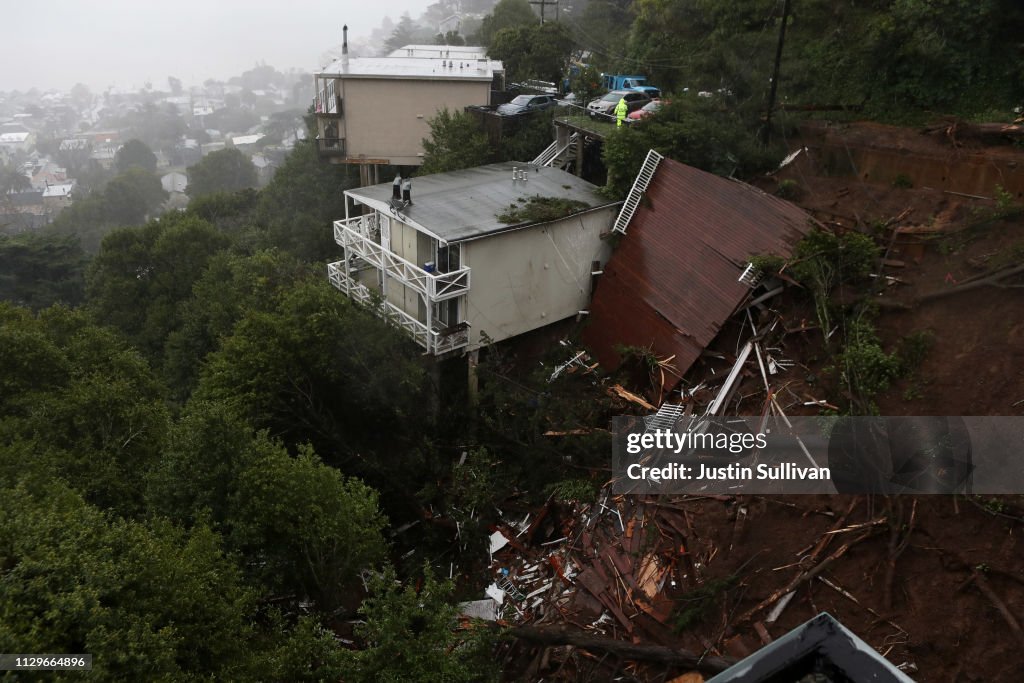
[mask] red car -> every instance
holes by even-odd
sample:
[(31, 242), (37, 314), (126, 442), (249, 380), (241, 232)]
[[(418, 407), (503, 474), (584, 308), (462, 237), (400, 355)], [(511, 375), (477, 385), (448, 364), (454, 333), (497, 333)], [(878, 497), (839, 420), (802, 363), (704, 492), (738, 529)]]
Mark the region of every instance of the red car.
[(627, 119), (627, 123), (634, 123), (650, 116), (661, 108), (663, 105), (668, 104), (668, 101), (659, 99), (650, 102), (639, 109), (628, 114)]

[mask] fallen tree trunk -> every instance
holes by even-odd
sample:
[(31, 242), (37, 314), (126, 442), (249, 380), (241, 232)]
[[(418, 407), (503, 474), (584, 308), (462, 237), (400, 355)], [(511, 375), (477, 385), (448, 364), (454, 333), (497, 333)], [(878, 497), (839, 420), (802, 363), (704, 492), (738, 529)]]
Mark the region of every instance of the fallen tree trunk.
[(1018, 265), (980, 276), (952, 287), (923, 294), (915, 299), (908, 303), (896, 302), (880, 299), (875, 302), (881, 309), (900, 310), (909, 310), (920, 304), (984, 287), (1009, 288), (1017, 288), (1023, 285), (1003, 285), (1002, 281), (1010, 277), (1024, 272), (1024, 265)]
[(926, 127), (922, 132), (926, 134), (938, 134), (947, 138), (955, 144), (958, 140), (971, 138), (992, 143), (1001, 143), (1024, 140), (1024, 125), (1001, 123), (971, 123), (959, 120), (953, 120)]
[(936, 299), (986, 286), (1007, 287), (1007, 285), (1000, 284), (1001, 281), (1011, 276), (1024, 272), (1024, 265), (1019, 265), (1001, 270), (982, 277), (978, 279), (958, 285), (948, 289), (940, 290), (922, 295), (918, 299), (919, 302), (924, 302)]
[(548, 627), (520, 626), (509, 630), (509, 634), (518, 639), (537, 644), (549, 646), (570, 645), (589, 650), (610, 653), (624, 659), (658, 663), (692, 669), (707, 674), (718, 674), (734, 664), (735, 660), (717, 657), (704, 657), (689, 651), (665, 646), (636, 644), (603, 636), (589, 635), (582, 631), (561, 627)]

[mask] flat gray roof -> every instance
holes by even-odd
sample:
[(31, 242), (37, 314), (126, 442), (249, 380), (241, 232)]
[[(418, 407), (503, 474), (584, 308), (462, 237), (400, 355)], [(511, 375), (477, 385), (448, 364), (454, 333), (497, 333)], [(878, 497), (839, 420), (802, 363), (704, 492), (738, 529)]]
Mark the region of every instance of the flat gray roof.
[(503, 72), (502, 61), (486, 59), (470, 59), (454, 56), (450, 58), (428, 57), (358, 57), (335, 60), (316, 76), (323, 77), (346, 78), (366, 78), (459, 80), (490, 81), (495, 73)]
[[(529, 222), (513, 225), (499, 222), (496, 215), (532, 197), (555, 197), (585, 202), (589, 209), (619, 204), (599, 195), (596, 186), (560, 169), (534, 166), (523, 162), (504, 162), (457, 171), (416, 177), (412, 178), (412, 204), (401, 211), (400, 218), (421, 228), (445, 242), (464, 241), (533, 224)], [(392, 195), (392, 181), (377, 185), (345, 191), (354, 200), (390, 214), (389, 205)], [(513, 168), (527, 171), (529, 180), (512, 181)]]

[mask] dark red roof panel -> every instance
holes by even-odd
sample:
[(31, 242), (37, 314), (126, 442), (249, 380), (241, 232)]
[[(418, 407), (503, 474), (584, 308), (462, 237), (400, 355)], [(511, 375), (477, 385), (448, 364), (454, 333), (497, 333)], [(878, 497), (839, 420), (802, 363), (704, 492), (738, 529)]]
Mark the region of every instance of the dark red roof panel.
[(621, 242), (598, 280), (591, 306), (590, 322), (584, 332), (584, 341), (605, 367), (616, 368), (622, 360), (614, 349), (618, 344), (650, 348), (660, 357), (675, 355), (673, 363), (684, 374), (708, 345), (750, 290), (737, 280), (752, 256), (769, 253), (787, 257), (798, 240), (812, 228), (813, 220), (799, 208), (741, 182), (716, 176), (668, 159), (662, 160)]

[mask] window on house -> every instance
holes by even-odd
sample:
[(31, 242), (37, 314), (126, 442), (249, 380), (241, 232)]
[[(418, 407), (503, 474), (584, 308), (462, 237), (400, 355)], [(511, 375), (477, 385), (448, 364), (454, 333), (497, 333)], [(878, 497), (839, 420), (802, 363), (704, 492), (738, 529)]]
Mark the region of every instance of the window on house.
[(460, 247), (457, 243), (453, 245), (439, 246), (437, 254), (437, 266), (438, 272), (445, 273), (460, 269)]

